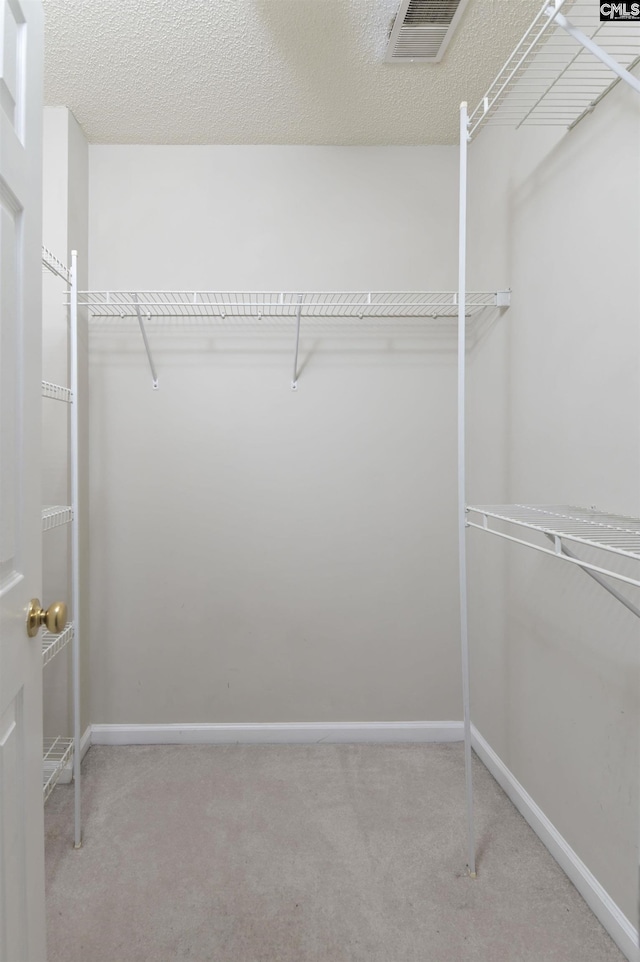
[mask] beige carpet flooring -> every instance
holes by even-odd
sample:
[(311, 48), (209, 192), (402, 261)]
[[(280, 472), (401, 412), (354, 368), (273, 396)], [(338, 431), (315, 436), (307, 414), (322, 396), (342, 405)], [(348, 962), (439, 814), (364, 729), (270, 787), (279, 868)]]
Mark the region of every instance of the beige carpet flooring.
[(73, 787), (57, 786), (46, 806), (46, 834), (49, 962), (467, 962), (625, 962), (580, 896), (482, 765), (475, 760), (479, 874), (475, 882), (465, 875), (463, 746), (456, 745), (183, 746), (91, 748), (83, 764), (84, 846), (76, 852), (72, 847)]

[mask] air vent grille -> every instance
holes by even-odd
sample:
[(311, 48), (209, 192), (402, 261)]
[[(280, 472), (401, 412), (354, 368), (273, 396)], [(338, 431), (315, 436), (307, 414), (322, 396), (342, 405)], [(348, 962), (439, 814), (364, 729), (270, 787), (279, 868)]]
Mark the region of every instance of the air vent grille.
[(459, 0), (410, 0), (404, 19), (404, 26), (432, 24), (450, 24), (459, 5)]
[(402, 0), (391, 33), (385, 60), (392, 62), (422, 61), (433, 62), (440, 61), (469, 0)]

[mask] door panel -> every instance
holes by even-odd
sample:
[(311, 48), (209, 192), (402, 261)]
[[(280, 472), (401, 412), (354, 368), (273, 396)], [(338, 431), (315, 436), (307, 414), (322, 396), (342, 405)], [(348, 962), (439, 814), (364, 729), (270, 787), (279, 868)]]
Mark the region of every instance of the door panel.
[(2, 800), (0, 811), (0, 858), (3, 868), (0, 878), (0, 958), (5, 959), (27, 959), (27, 911), (25, 870), (27, 862), (25, 843), (25, 826), (22, 814), (25, 808), (23, 760), (24, 756), (24, 736), (21, 689), (0, 720), (0, 796)]
[(0, 962), (45, 962), (44, 863), (42, 774), (42, 662), (40, 637), (27, 637), (25, 621), (30, 598), (41, 597), (41, 292), (42, 90), (43, 22), (40, 0), (0, 0)]
[(25, 87), (25, 78), (24, 74), (26, 67), (23, 54), (25, 20), (19, 3), (8, 0), (3, 6), (0, 22), (0, 108), (15, 129), (22, 129), (23, 105), (19, 99)]
[(19, 538), (18, 529), (19, 475), (18, 452), (18, 370), (16, 366), (19, 340), (17, 325), (16, 286), (14, 279), (17, 275), (17, 228), (15, 211), (9, 210), (4, 195), (6, 191), (0, 181), (0, 315), (4, 321), (0, 330), (0, 369), (2, 376), (0, 383), (0, 597), (22, 572), (18, 553)]

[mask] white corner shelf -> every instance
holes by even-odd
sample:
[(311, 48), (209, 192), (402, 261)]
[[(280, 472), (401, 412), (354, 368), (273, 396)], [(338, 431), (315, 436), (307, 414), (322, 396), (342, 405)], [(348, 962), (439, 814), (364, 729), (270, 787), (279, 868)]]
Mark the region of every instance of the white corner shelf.
[(597, 58), (583, 43), (596, 44), (609, 59), (626, 71), (632, 70), (640, 61), (640, 27), (637, 22), (601, 22), (599, 18), (599, 3), (594, 0), (559, 0), (555, 3), (547, 0), (520, 42), (475, 109), (469, 113), (469, 140), (485, 125), (503, 125), (517, 127), (522, 125), (573, 126), (595, 107), (620, 79), (612, 70), (612, 66)]
[(48, 271), (64, 280), (68, 286), (71, 281), (69, 268), (47, 248), (42, 246), (42, 266)]
[(42, 380), (42, 397), (60, 401), (68, 403), (72, 403), (72, 393), (70, 389), (64, 386)]
[(64, 506), (55, 505), (43, 507), (42, 514), (42, 528), (43, 532), (62, 525), (70, 523), (73, 519), (73, 512), (71, 506)]
[[(78, 293), (78, 306), (88, 308), (90, 319), (110, 318), (133, 319), (141, 315), (146, 320), (206, 318), (213, 322), (231, 322), (235, 319), (257, 321), (279, 318), (296, 319), (299, 310), (301, 318), (329, 318), (347, 320), (406, 318), (436, 319), (441, 318), (456, 318), (458, 314), (457, 292), (359, 292), (349, 291), (317, 292), (228, 292), (196, 291), (83, 291)], [(471, 292), (467, 294), (466, 316), (472, 316), (489, 307), (508, 307), (510, 291), (493, 292)]]
[(44, 802), (48, 798), (59, 779), (66, 765), (70, 763), (73, 755), (73, 738), (56, 737), (56, 738), (45, 738), (43, 744), (43, 788)]
[(57, 634), (52, 634), (45, 630), (42, 635), (42, 645), (43, 667), (47, 665), (57, 654), (62, 651), (73, 638), (74, 632), (74, 628), (73, 623), (69, 623), (61, 633)]
[[(602, 550), (624, 558), (640, 561), (640, 518), (628, 517), (570, 505), (549, 505), (514, 504), (506, 505), (467, 506), (467, 526), (472, 527), (556, 557), (592, 571), (598, 572), (635, 586), (640, 586), (640, 576), (633, 578), (604, 566), (596, 565), (565, 553), (564, 541)], [(494, 526), (495, 521), (544, 535), (554, 543), (551, 547), (544, 547), (529, 539), (515, 537)], [(471, 519), (479, 515), (479, 521)]]

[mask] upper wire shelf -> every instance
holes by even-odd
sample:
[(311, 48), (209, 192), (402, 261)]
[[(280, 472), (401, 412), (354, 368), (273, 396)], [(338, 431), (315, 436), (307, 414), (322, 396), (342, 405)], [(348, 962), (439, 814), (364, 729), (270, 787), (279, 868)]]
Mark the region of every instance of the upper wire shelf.
[[(457, 318), (458, 308), (457, 292), (216, 292), (194, 291), (147, 291), (133, 292), (83, 291), (78, 293), (78, 306), (87, 307), (92, 318), (136, 318), (139, 312), (147, 321), (205, 318), (214, 323), (224, 324), (237, 320), (254, 323), (271, 319), (296, 319), (299, 311), (302, 318), (328, 318), (348, 320), (403, 318)], [(509, 303), (509, 291), (494, 292), (471, 292), (467, 294), (466, 316), (472, 316), (491, 306), (506, 307)]]
[(64, 280), (66, 284), (70, 285), (70, 272), (66, 265), (47, 248), (42, 246), (42, 263), (43, 267), (50, 271), (50, 272)]
[[(570, 505), (547, 505), (514, 504), (502, 505), (468, 506), (467, 513), (480, 515), (481, 521), (467, 519), (467, 525), (562, 558), (594, 571), (606, 574), (632, 585), (640, 586), (640, 580), (603, 567), (597, 566), (567, 554), (563, 542), (568, 541), (590, 547), (602, 549), (613, 554), (638, 561), (640, 557), (640, 518), (622, 516)], [(554, 543), (548, 548), (512, 536), (492, 526), (493, 519), (541, 533)]]
[(479, 103), (469, 115), (469, 140), (483, 125), (550, 125), (573, 126), (600, 101), (619, 80), (608, 65), (598, 58), (564, 28), (560, 26), (565, 14), (570, 22), (588, 41), (592, 41), (620, 67), (631, 71), (640, 61), (640, 24), (632, 21), (599, 21), (600, 4), (595, 0), (546, 0), (539, 13)]

